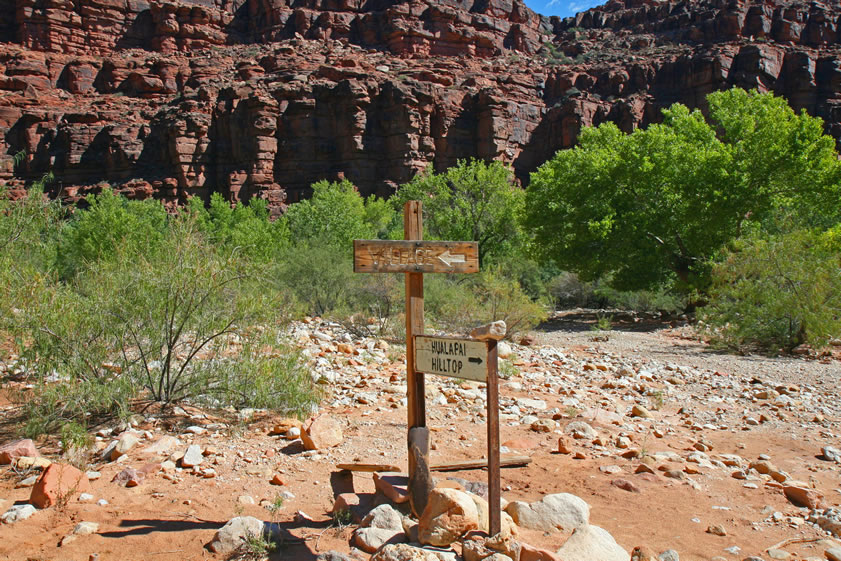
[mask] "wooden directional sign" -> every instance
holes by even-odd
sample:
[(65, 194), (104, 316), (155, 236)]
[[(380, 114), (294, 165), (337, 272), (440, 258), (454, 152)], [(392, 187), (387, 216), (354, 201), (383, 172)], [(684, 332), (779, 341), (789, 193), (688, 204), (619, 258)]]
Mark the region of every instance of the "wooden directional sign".
[(363, 273), (475, 273), (479, 271), (478, 242), (431, 241), (409, 240), (354, 240), (354, 272)]
[(415, 336), (415, 370), (424, 373), (467, 379), (483, 382), (487, 382), (488, 372), (488, 347), (486, 342), (470, 339), (424, 336)]

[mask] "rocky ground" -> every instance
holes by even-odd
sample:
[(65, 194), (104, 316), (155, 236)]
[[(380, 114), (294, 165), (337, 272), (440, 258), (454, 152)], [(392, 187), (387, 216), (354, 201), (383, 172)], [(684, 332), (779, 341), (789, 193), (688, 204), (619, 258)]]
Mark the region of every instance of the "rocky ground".
[[(480, 559), (487, 556), (574, 561), (637, 559), (839, 559), (841, 544), (841, 402), (838, 385), (841, 354), (773, 359), (712, 353), (688, 327), (639, 316), (615, 316), (612, 332), (592, 332), (595, 315), (580, 311), (560, 315), (523, 341), (502, 347), (501, 424), (503, 455), (528, 455), (529, 465), (502, 469), (503, 498), (508, 502), (504, 527), (512, 527), (521, 550), (510, 539), (484, 540), (475, 530), (486, 524), (485, 471), (435, 472), (439, 485), (419, 525), (409, 517), (400, 475), (340, 472), (337, 463), (378, 463), (406, 469), (406, 416), (403, 348), (377, 339), (354, 337), (338, 325), (316, 320), (293, 325), (290, 335), (311, 359), (313, 375), (325, 392), (316, 420), (305, 425), (258, 411), (210, 412), (184, 406), (165, 416), (147, 411), (128, 424), (102, 427), (96, 434), (97, 455), (78, 473), (58, 453), (56, 440), (13, 443), (17, 406), (9, 400), (9, 390), (26, 390), (13, 380), (14, 356), (4, 356), (6, 378), (0, 399), (0, 559), (120, 559), (169, 560), (230, 558), (238, 534), (268, 525), (282, 542), (271, 558), (296, 559), (367, 559), (380, 544), (390, 541), (371, 559)], [(481, 384), (428, 376), (427, 407), (433, 443), (432, 464), (485, 456), (485, 393)], [(419, 539), (444, 546), (423, 551), (395, 543)]]

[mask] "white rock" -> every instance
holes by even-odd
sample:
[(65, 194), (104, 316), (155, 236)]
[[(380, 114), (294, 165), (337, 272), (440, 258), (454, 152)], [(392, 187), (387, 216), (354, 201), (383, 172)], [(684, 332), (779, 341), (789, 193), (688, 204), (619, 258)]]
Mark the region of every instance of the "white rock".
[(90, 522), (84, 521), (79, 523), (74, 527), (73, 534), (78, 535), (87, 535), (92, 534), (97, 532), (99, 528), (99, 524), (95, 522)]
[(561, 529), (568, 532), (588, 524), (589, 520), (589, 505), (582, 499), (574, 495), (566, 493), (546, 495), (542, 500), (530, 504), (522, 501), (515, 501), (508, 504), (506, 510), (516, 524), (525, 528), (546, 531)]
[(252, 516), (241, 516), (232, 519), (219, 529), (208, 547), (212, 552), (222, 554), (229, 553), (237, 549), (245, 540), (248, 536), (261, 536), (264, 531), (264, 522)]
[(200, 465), (204, 460), (201, 447), (197, 445), (189, 445), (181, 461), (182, 467), (188, 468)]
[(370, 527), (382, 529), (403, 531), (403, 523), (401, 514), (389, 504), (383, 504), (370, 511), (362, 520), (360, 526), (364, 528)]
[(29, 504), (24, 504), (22, 505), (15, 505), (8, 509), (0, 518), (1, 523), (9, 524), (24, 520), (32, 516), (36, 511), (35, 507)]
[(572, 535), (556, 553), (564, 561), (629, 561), (630, 556), (623, 548), (619, 546), (611, 535), (605, 530), (597, 526), (585, 525), (575, 530)]

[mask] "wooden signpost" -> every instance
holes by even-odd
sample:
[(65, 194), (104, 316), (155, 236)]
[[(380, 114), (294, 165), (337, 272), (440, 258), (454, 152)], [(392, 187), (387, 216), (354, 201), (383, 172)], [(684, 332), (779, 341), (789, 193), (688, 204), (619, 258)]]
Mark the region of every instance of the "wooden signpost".
[(354, 271), (364, 273), (405, 273), (406, 295), (406, 328), (409, 490), (410, 506), (418, 518), (424, 509), (433, 486), (429, 458), (429, 430), (426, 426), (424, 373), (477, 380), (487, 383), (488, 425), (488, 459), (490, 535), (498, 534), (501, 528), (497, 352), (497, 340), (501, 337), (499, 329), (482, 328), (474, 331), (472, 340), (424, 336), (423, 273), (475, 273), (479, 271), (477, 242), (423, 241), (422, 206), (421, 201), (408, 201), (404, 206), (404, 240), (354, 240)]

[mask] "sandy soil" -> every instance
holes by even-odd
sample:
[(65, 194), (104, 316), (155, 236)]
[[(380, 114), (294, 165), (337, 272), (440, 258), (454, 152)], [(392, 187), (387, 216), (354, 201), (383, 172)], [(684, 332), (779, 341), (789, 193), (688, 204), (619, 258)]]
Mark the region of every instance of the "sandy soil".
[[(570, 492), (591, 504), (591, 523), (606, 528), (627, 551), (640, 544), (657, 551), (676, 549), (682, 560), (743, 559), (752, 555), (768, 558), (766, 548), (790, 538), (826, 538), (826, 533), (803, 521), (809, 512), (789, 503), (780, 489), (761, 477), (753, 478), (754, 488), (731, 476), (732, 468), (701, 468), (685, 461), (694, 444), (702, 439), (713, 447), (708, 456), (735, 453), (749, 462), (766, 453), (780, 470), (822, 492), (826, 506), (841, 504), (841, 466), (820, 459), (822, 445), (841, 447), (840, 359), (742, 357), (711, 352), (686, 329), (651, 320), (621, 323), (602, 340), (589, 330), (592, 313), (570, 313), (543, 326), (530, 347), (513, 346), (520, 375), (502, 383), (503, 414), (522, 396), (546, 401), (547, 409), (536, 416), (558, 417), (556, 432), (536, 432), (513, 415), (502, 422), (502, 442), (508, 453), (530, 455), (530, 465), (502, 470), (503, 496), (510, 500), (536, 500), (547, 493)], [(369, 556), (348, 545), (353, 527), (337, 527), (329, 514), (335, 493), (350, 491), (372, 498), (374, 490), (371, 474), (340, 474), (334, 465), (344, 462), (388, 463), (405, 468), (406, 411), (387, 384), (398, 382), (404, 370), (399, 362), (360, 367), (338, 357), (334, 362), (351, 374), (326, 398), (322, 411), (344, 422), (344, 443), (333, 449), (307, 453), (300, 443), (267, 434), (278, 418), (259, 414), (252, 423), (239, 423), (186, 407), (183, 415), (157, 416), (135, 427), (150, 434), (136, 450), (167, 434), (178, 435), (182, 442), (216, 447), (218, 454), (207, 459), (218, 475), (208, 480), (184, 471), (166, 479), (159, 473), (135, 488), (123, 488), (110, 480), (123, 469), (161, 460), (130, 452), (124, 461), (90, 465), (102, 475), (92, 483), (94, 502), (72, 500), (13, 525), (0, 526), (0, 558), (12, 560), (85, 560), (96, 553), (99, 560), (144, 560), (225, 559), (205, 549), (217, 529), (234, 516), (242, 514), (280, 522), (285, 540), (272, 559), (312, 560), (321, 552), (334, 549), (365, 560)], [(463, 389), (456, 380), (430, 383), (428, 420), (433, 439), (432, 463), (485, 456), (485, 430), (480, 404), (457, 398), (446, 404), (435, 397)], [(625, 434), (643, 453), (676, 452), (681, 458), (657, 462), (672, 469), (698, 468), (684, 480), (633, 474), (640, 460), (623, 458), (613, 439)], [(605, 445), (573, 442), (583, 459), (555, 452), (565, 425), (574, 420), (585, 420), (604, 436)], [(0, 512), (29, 498), (30, 488), (15, 488), (28, 474), (0, 467)], [(17, 383), (7, 381), (0, 395), (0, 444), (12, 438), (19, 410), (8, 398)], [(799, 386), (796, 403), (778, 408), (751, 395), (755, 388), (785, 384)], [(657, 373), (642, 392), (636, 380), (627, 386), (609, 387), (621, 364), (632, 364), (638, 376), (650, 365)], [(557, 550), (567, 535), (523, 531), (522, 538), (535, 545)], [(822, 558), (826, 543), (811, 542), (787, 547), (793, 558)], [(99, 522), (99, 531), (58, 547), (79, 521)], [(626, 411), (634, 402), (654, 403), (658, 406), (651, 419), (628, 418)], [(371, 404), (344, 403), (336, 396), (373, 391), (378, 398)], [(285, 490), (292, 494), (274, 517), (258, 502), (273, 499)], [(485, 482), (484, 470), (435, 475)], [(610, 483), (619, 477), (635, 482), (640, 492), (627, 492)], [(38, 442), (47, 456), (58, 453), (54, 438)], [(189, 425), (211, 426), (207, 433), (195, 436), (183, 431)], [(725, 527), (726, 537), (705, 532), (711, 524)], [(582, 369), (582, 364), (608, 364), (608, 371)], [(769, 419), (753, 426), (745, 421), (763, 414)], [(277, 487), (268, 481), (277, 472), (285, 484)], [(240, 504), (238, 496), (251, 496), (257, 504)], [(566, 359), (552, 361), (551, 352), (560, 352)], [(724, 550), (733, 545), (741, 549), (736, 555)]]

